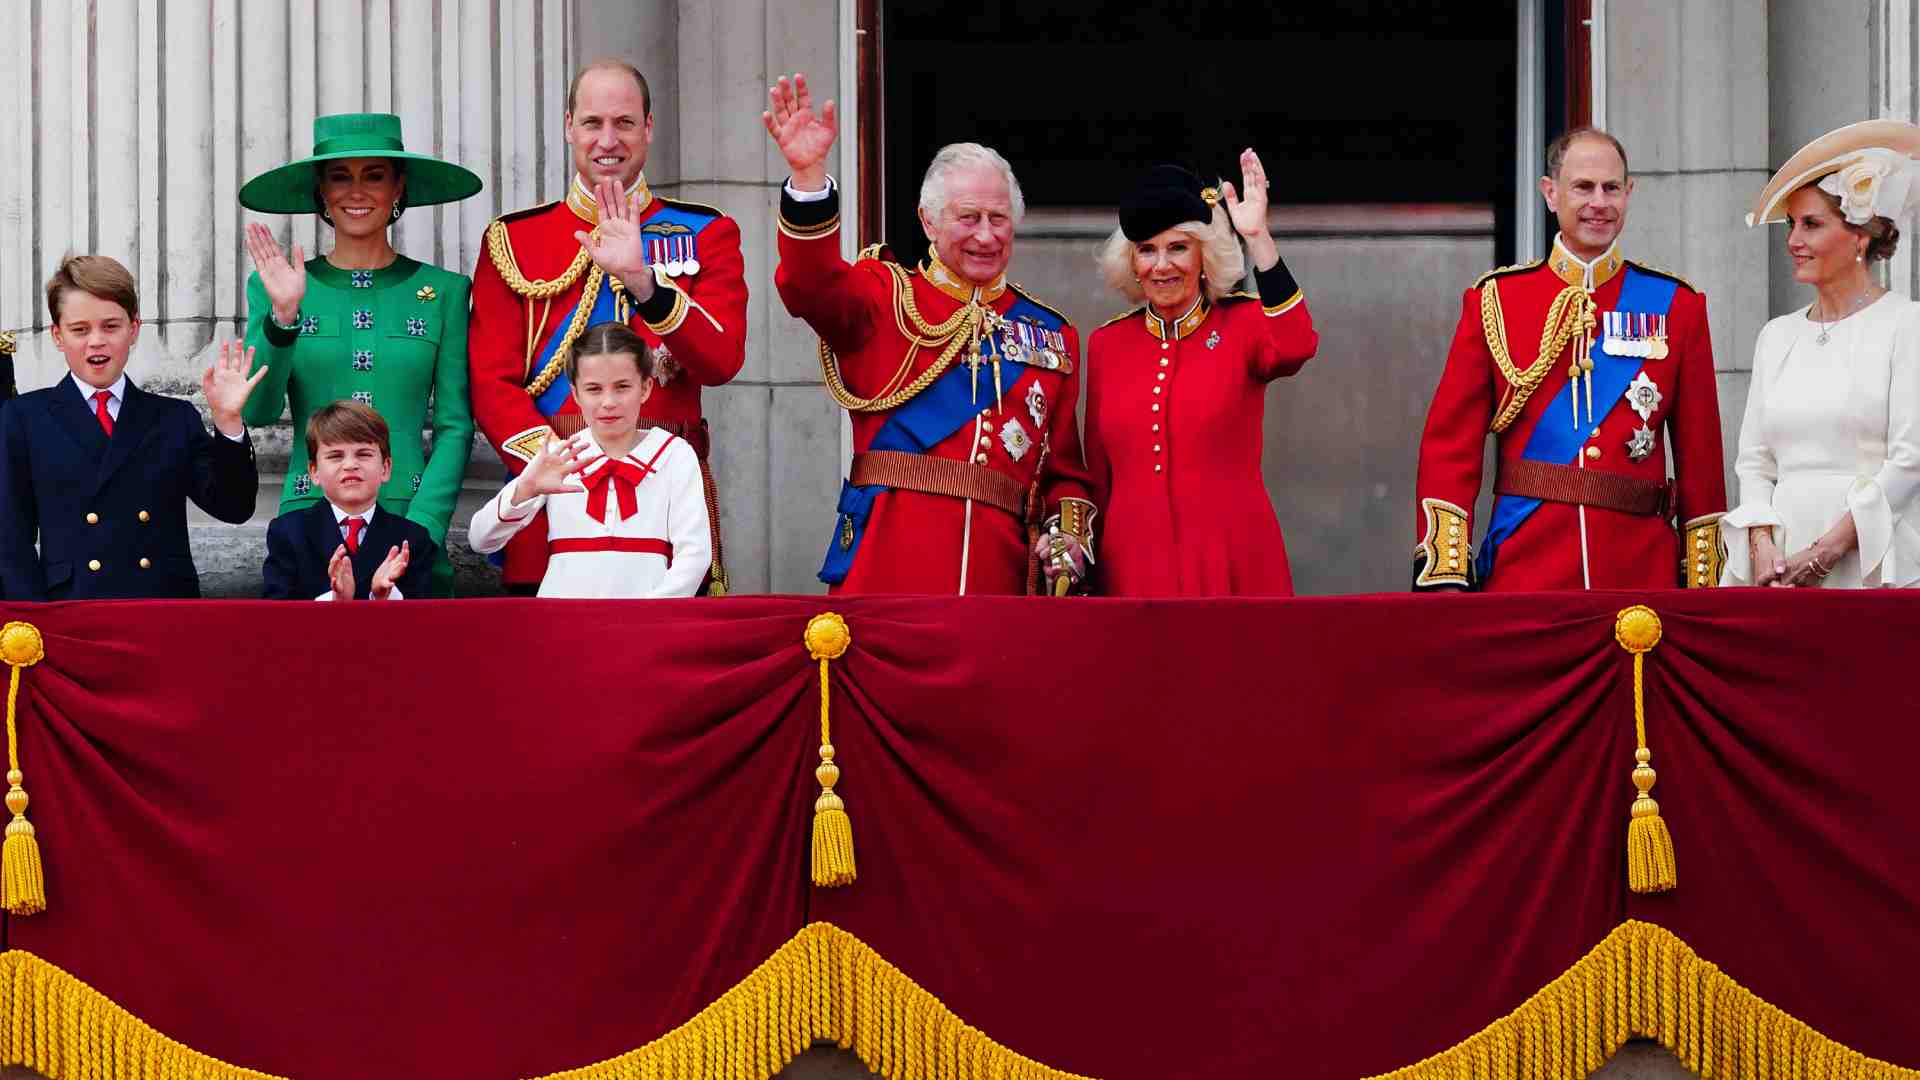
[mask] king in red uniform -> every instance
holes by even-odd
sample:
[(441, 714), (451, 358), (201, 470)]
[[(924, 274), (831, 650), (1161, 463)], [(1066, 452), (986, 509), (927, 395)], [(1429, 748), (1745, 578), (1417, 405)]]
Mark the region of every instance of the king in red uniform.
[[(1548, 259), (1487, 273), (1465, 294), (1462, 316), (1425, 425), (1416, 492), (1415, 590), (1479, 588), (1492, 591), (1710, 586), (1718, 582), (1723, 554), (1718, 531), (1725, 495), (1717, 392), (1704, 296), (1677, 277), (1622, 258), (1616, 247), (1632, 186), (1624, 150), (1606, 133), (1580, 128), (1554, 141), (1540, 187), (1561, 228)], [(1490, 431), (1497, 440), (1496, 502), (1477, 559), (1471, 549), (1471, 511), (1480, 487), (1484, 439)], [(1666, 478), (1670, 450), (1676, 475)]]
[(975, 144), (954, 144), (936, 154), (921, 193), (920, 217), (932, 246), (928, 261), (913, 272), (870, 253), (851, 265), (840, 255), (838, 196), (823, 164), (835, 136), (832, 102), (815, 115), (803, 76), (772, 88), (765, 124), (793, 170), (780, 206), (778, 289), (787, 309), (819, 333), (827, 388), (853, 415), (854, 456), (820, 577), (838, 592), (982, 593), (1015, 594), (1040, 590), (1042, 568), (1028, 557), (1046, 516), (1052, 554), (1045, 565), (1045, 580), (1067, 587), (1083, 578), (1093, 516), (1075, 416), (1079, 383), (1077, 334), (1064, 317), (1004, 280), (1022, 200), (1011, 170), (997, 153)]
[[(589, 325), (613, 319), (629, 324), (653, 353), (656, 387), (643, 407), (642, 422), (667, 428), (693, 445), (701, 462), (713, 531), (710, 589), (716, 595), (726, 591), (717, 504), (707, 459), (709, 441), (701, 407), (701, 388), (730, 382), (744, 361), (747, 297), (738, 225), (714, 207), (654, 197), (642, 174), (653, 130), (649, 88), (640, 72), (621, 62), (599, 62), (579, 72), (570, 90), (565, 125), (576, 170), (566, 200), (507, 215), (489, 225), (475, 274), (468, 338), (474, 420), (516, 476), (552, 433), (571, 435), (583, 426), (563, 370), (572, 343)], [(543, 519), (520, 532), (505, 550), (504, 578), (509, 587), (529, 592), (538, 586), (546, 566), (546, 531)]]

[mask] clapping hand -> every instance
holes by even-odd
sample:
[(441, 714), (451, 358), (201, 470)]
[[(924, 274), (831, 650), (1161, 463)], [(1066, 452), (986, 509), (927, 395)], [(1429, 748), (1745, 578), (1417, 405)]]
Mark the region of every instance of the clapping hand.
[(307, 286), (307, 275), (301, 246), (294, 244), (291, 257), (285, 254), (266, 227), (257, 223), (247, 225), (247, 245), (264, 288), (271, 302), (273, 317), (280, 326), (290, 326), (297, 320)]
[(836, 105), (829, 99), (817, 115), (813, 110), (811, 94), (804, 75), (796, 72), (791, 81), (783, 75), (768, 92), (769, 109), (763, 113), (763, 123), (788, 163), (794, 188), (799, 191), (816, 192), (825, 188), (827, 180), (824, 162), (837, 137)]
[[(1261, 161), (1253, 149), (1247, 147), (1240, 156), (1242, 183), (1239, 191), (1232, 182), (1223, 183), (1221, 191), (1232, 227), (1244, 240), (1256, 270), (1271, 269), (1278, 258), (1277, 248), (1271, 236), (1268, 223), (1269, 183)], [(1278, 297), (1269, 302), (1278, 302)]]
[(407, 572), (410, 558), (410, 543), (404, 540), (401, 545), (390, 548), (386, 557), (375, 572), (370, 585), (370, 594), (372, 599), (383, 600), (389, 599), (397, 581)]
[(245, 428), (240, 416), (241, 410), (252, 391), (268, 371), (264, 365), (249, 378), (248, 373), (256, 351), (230, 339), (221, 343), (216, 361), (203, 374), (202, 387), (215, 427), (229, 437), (238, 438), (244, 434)]
[(550, 436), (516, 482), (512, 499), (513, 504), (524, 503), (537, 496), (556, 494), (571, 490), (578, 490), (578, 485), (567, 483), (585, 464), (574, 441)]
[(647, 261), (638, 208), (633, 207), (620, 185), (611, 179), (601, 179), (595, 193), (598, 206), (599, 224), (593, 232), (575, 231), (575, 238), (604, 273), (618, 279), (636, 302), (646, 302), (652, 295), (656, 286), (653, 274)]
[(335, 602), (355, 599), (355, 581), (351, 559), (343, 542), (338, 546), (328, 562), (327, 573), (332, 590), (331, 597)]

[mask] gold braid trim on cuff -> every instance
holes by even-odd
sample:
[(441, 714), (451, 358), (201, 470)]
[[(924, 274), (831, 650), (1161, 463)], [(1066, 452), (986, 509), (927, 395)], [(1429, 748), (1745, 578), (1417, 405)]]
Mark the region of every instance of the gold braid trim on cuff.
[(1573, 966), (1508, 1015), (1432, 1058), (1368, 1080), (1586, 1080), (1630, 1038), (1650, 1038), (1674, 1054), (1691, 1074), (1729, 1080), (1920, 1080), (1920, 1072), (1871, 1058), (1838, 1043), (1749, 991), (1696, 953), (1673, 932), (1654, 924), (1631, 919), (1618, 927)]
[(567, 268), (559, 277), (549, 280), (528, 279), (522, 273), (513, 254), (505, 221), (495, 220), (487, 228), (485, 238), (488, 251), (496, 269), (510, 289), (520, 296), (538, 300), (551, 299), (572, 287), (591, 261), (584, 246), (576, 255)]
[(822, 238), (838, 231), (841, 223), (841, 215), (837, 212), (828, 220), (816, 225), (797, 225), (788, 220), (783, 213), (777, 213), (777, 228), (782, 234), (797, 240), (810, 240)]
[(949, 1080), (1084, 1080), (1016, 1053), (960, 1019), (947, 1006), (855, 936), (826, 922), (810, 923), (743, 980), (686, 1023), (638, 1049), (606, 1061), (551, 1075), (541, 1080), (606, 1080), (642, 1076), (660, 1080), (768, 1080), (815, 1042), (831, 1042), (854, 1053), (873, 1073), (896, 1078), (945, 1078)]
[(52, 1080), (80, 1080), (95, 1077), (140, 1077), (152, 1080), (280, 1080), (272, 1074), (233, 1065), (192, 1049), (165, 1036), (80, 979), (28, 951), (12, 950), (0, 954), (0, 1064), (24, 1066)]
[[(890, 272), (896, 329), (909, 344), (900, 366), (880, 393), (870, 398), (855, 394), (845, 385), (834, 350), (822, 338), (818, 347), (824, 383), (835, 403), (852, 412), (880, 412), (890, 410), (912, 398), (945, 373), (964, 347), (977, 345), (989, 309), (975, 301), (968, 301), (943, 323), (930, 325), (918, 311), (911, 283), (911, 272), (895, 263), (882, 263)], [(905, 381), (921, 348), (942, 348), (940, 355), (932, 365), (909, 383)]]
[(1423, 537), (1414, 554), (1420, 566), (1414, 582), (1415, 587), (1452, 586), (1468, 587), (1471, 583), (1469, 568), (1472, 562), (1471, 533), (1468, 511), (1446, 500), (1428, 497), (1420, 500), (1425, 519)]
[(1568, 286), (1556, 297), (1549, 308), (1543, 328), (1538, 353), (1525, 369), (1518, 369), (1510, 353), (1496, 281), (1488, 280), (1481, 288), (1481, 310), (1483, 334), (1494, 361), (1508, 384), (1489, 430), (1496, 434), (1503, 432), (1516, 418), (1576, 335), (1591, 331), (1595, 325), (1593, 300), (1581, 286)]
[(1717, 587), (1721, 579), (1727, 552), (1719, 526), (1720, 521), (1724, 516), (1723, 512), (1700, 516), (1687, 521), (1682, 528), (1680, 561), (1681, 579), (1687, 588)]

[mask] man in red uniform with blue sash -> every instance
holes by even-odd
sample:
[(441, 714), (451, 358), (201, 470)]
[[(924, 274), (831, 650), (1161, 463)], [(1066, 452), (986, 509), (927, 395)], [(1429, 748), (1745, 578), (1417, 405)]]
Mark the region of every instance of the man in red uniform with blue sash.
[[(1624, 149), (1605, 132), (1579, 128), (1554, 141), (1540, 187), (1561, 228), (1547, 259), (1489, 272), (1466, 292), (1459, 325), (1424, 430), (1416, 489), (1415, 590), (1639, 589), (1718, 584), (1723, 557), (1717, 524), (1726, 507), (1716, 382), (1704, 296), (1675, 275), (1624, 259), (1617, 246), (1632, 187)], [(1495, 502), (1477, 556), (1472, 549), (1472, 510), (1481, 485), (1484, 438), (1491, 432), (1498, 442)]]
[[(612, 320), (627, 323), (643, 338), (653, 356), (656, 386), (642, 408), (642, 423), (666, 428), (690, 442), (700, 458), (713, 533), (709, 589), (714, 596), (726, 592), (717, 501), (707, 461), (709, 442), (701, 405), (701, 387), (722, 385), (738, 374), (744, 360), (747, 295), (738, 225), (714, 207), (656, 197), (648, 188), (643, 172), (653, 128), (649, 87), (640, 72), (620, 61), (598, 61), (579, 72), (570, 89), (565, 123), (576, 169), (567, 198), (507, 215), (489, 225), (474, 277), (468, 337), (471, 394), (475, 421), (516, 476), (552, 434), (571, 435), (583, 427), (564, 369), (571, 343), (591, 324)], [(545, 572), (547, 539), (544, 518), (522, 530), (505, 549), (504, 579), (510, 590), (533, 593)]]
[[(839, 253), (839, 197), (823, 165), (835, 137), (833, 103), (814, 113), (803, 76), (772, 87), (765, 124), (793, 170), (780, 203), (778, 289), (787, 309), (818, 332), (827, 391), (853, 415), (854, 454), (820, 576), (837, 593), (875, 592), (1003, 594), (1066, 590), (1084, 579), (1094, 520), (1075, 414), (1079, 382), (1078, 336), (1065, 318), (1004, 279), (1023, 199), (1005, 159), (986, 147), (964, 142), (941, 149), (930, 166), (921, 192), (920, 217), (931, 245), (927, 260), (912, 271), (872, 250), (850, 265)], [(1050, 535), (1036, 547), (1047, 556), (1044, 567), (1029, 557), (1043, 528)]]

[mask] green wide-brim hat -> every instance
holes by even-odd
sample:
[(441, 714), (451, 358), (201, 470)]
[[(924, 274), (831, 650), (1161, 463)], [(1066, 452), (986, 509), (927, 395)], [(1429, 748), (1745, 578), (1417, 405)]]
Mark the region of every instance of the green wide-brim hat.
[(459, 201), (478, 193), (483, 185), (478, 175), (463, 167), (429, 156), (405, 151), (399, 116), (382, 113), (351, 113), (317, 117), (314, 123), (314, 147), (311, 156), (279, 166), (249, 180), (238, 193), (242, 205), (256, 212), (278, 214), (309, 214), (318, 212), (316, 197), (320, 163), (336, 160), (373, 157), (404, 161), (406, 180), (404, 206), (415, 207)]

